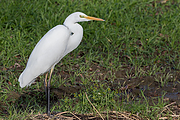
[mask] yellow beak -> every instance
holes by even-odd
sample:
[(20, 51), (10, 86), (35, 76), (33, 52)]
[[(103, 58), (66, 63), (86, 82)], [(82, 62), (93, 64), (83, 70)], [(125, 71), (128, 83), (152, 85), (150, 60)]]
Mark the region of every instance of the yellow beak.
[(93, 20), (100, 21), (106, 21), (104, 20), (100, 18), (99, 18), (88, 16), (83, 17), (89, 20)]

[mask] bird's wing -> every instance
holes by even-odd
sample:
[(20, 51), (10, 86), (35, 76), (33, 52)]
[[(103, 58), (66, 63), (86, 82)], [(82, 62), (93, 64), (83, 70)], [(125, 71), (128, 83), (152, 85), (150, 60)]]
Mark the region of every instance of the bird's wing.
[(55, 64), (61, 60), (66, 49), (69, 38), (71, 33), (70, 32), (66, 27), (62, 25), (58, 25), (47, 32), (37, 44), (33, 50), (29, 58), (27, 65), (25, 69), (22, 73), (19, 78), (20, 86), (23, 87), (24, 87), (30, 84), (35, 78), (51, 69)]

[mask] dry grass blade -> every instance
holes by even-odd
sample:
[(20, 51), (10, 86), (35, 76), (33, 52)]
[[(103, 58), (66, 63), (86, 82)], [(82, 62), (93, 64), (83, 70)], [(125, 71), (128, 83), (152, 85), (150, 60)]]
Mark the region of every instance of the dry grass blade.
[(93, 107), (102, 119), (103, 120), (105, 119), (102, 117), (102, 116), (94, 106), (89, 99), (86, 92), (85, 91), (86, 97), (89, 102)]
[[(66, 112), (61, 112), (53, 114), (49, 117), (48, 118), (47, 114), (40, 114), (40, 113), (36, 115), (31, 115), (31, 119), (36, 120), (41, 120), (39, 119), (48, 120), (55, 120), (53, 119), (58, 120), (66, 119), (71, 120), (76, 119), (81, 120), (81, 119), (71, 112), (69, 111), (64, 111)], [(62, 114), (72, 114), (73, 116), (72, 117), (68, 117), (68, 116)]]
[[(137, 115), (125, 112), (121, 113), (123, 112), (113, 111), (109, 111), (108, 114), (111, 114), (109, 116), (115, 119), (121, 119), (134, 120), (140, 120), (142, 119), (138, 116)], [(103, 114), (107, 114), (107, 112), (103, 112)]]
[[(66, 113), (70, 113), (71, 114), (76, 118), (79, 120), (81, 120), (81, 119), (71, 112), (69, 111), (64, 111), (66, 112), (61, 112), (55, 115), (56, 116), (61, 115)], [(73, 118), (71, 117), (65, 117), (69, 119), (69, 118)]]
[(170, 106), (176, 103), (177, 102), (173, 102), (165, 106), (166, 107)]
[(159, 120), (160, 120), (168, 119), (168, 117), (160, 117), (160, 116), (163, 112), (168, 111), (173, 114), (168, 116), (170, 117), (177, 118), (179, 118), (180, 116), (180, 115), (176, 115), (173, 111), (171, 111), (169, 107), (175, 104), (177, 102), (173, 102), (169, 104), (164, 107), (163, 108), (163, 109), (160, 113), (160, 115), (159, 113), (157, 117), (159, 117)]

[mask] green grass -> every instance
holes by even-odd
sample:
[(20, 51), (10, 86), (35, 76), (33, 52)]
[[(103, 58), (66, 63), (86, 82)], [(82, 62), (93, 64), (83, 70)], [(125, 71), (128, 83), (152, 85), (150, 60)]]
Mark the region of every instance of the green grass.
[[(63, 24), (66, 17), (73, 12), (80, 11), (88, 15), (105, 19), (107, 21), (101, 22), (94, 21), (79, 23), (83, 26), (84, 32), (83, 39), (79, 47), (63, 58), (60, 63), (56, 65), (52, 78), (52, 88), (60, 88), (63, 86), (71, 88), (75, 86), (81, 88), (74, 92), (68, 93), (68, 95), (64, 94), (62, 98), (57, 100), (50, 109), (54, 111), (69, 111), (82, 114), (91, 113), (96, 113), (85, 96), (85, 92), (88, 94), (89, 98), (94, 105), (100, 112), (105, 111), (125, 111), (137, 114), (143, 118), (156, 119), (158, 115), (167, 116), (172, 113), (161, 113), (163, 107), (167, 105), (170, 101), (164, 101), (164, 94), (158, 97), (152, 98), (147, 95), (145, 91), (139, 91), (139, 95), (131, 93), (131, 87), (135, 88), (137, 87), (141, 88), (144, 84), (141, 79), (144, 77), (153, 77), (153, 84), (157, 84), (159, 89), (163, 88), (161, 92), (166, 92), (165, 88), (170, 84), (176, 86), (180, 84), (179, 72), (180, 68), (180, 44), (179, 40), (180, 32), (180, 18), (179, 1), (167, 1), (166, 3), (156, 2), (152, 0), (114, 0), (110, 1), (104, 0), (99, 1), (95, 0), (85, 0), (81, 1), (77, 0), (50, 0), (46, 1), (10, 0), (1, 0), (0, 3), (0, 75), (0, 116), (4, 119), (26, 119), (32, 115), (45, 112), (45, 105), (41, 102), (45, 97), (43, 91), (43, 82), (44, 76), (39, 77), (36, 83), (27, 88), (21, 89), (18, 82), (18, 77), (25, 67), (29, 56), (34, 47), (44, 34), (53, 27), (59, 24)], [(133, 84), (134, 80), (138, 80), (141, 82)], [(176, 91), (180, 92), (178, 86)], [(157, 99), (154, 103), (152, 99)], [(119, 71), (122, 75), (118, 76)], [(25, 94), (25, 98), (21, 96)], [(148, 84), (152, 82), (150, 80)]]

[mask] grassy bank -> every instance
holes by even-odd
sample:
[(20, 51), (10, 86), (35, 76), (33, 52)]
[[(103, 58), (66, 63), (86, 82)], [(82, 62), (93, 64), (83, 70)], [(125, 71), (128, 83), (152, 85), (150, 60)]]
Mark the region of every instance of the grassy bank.
[[(180, 43), (179, 39), (180, 33), (180, 16), (179, 1), (137, 0), (122, 0), (118, 1), (114, 0), (110, 1), (104, 0), (99, 1), (95, 0), (85, 0), (81, 1), (75, 0), (55, 0), (41, 1), (15, 0), (0, 0), (0, 59), (0, 116), (4, 119), (26, 119), (30, 118), (34, 115), (45, 113), (45, 109), (46, 105), (43, 84), (44, 75), (37, 78), (36, 83), (27, 88), (21, 89), (18, 82), (18, 77), (25, 67), (29, 56), (34, 47), (44, 34), (53, 27), (59, 24), (63, 24), (66, 17), (73, 12), (80, 11), (88, 15), (105, 19), (105, 22), (99, 22), (95, 21), (79, 23), (84, 27), (84, 33), (82, 41), (78, 48), (63, 58), (56, 66), (52, 78), (51, 107), (51, 111), (69, 111), (81, 115), (92, 113), (95, 117), (96, 112), (88, 100), (89, 99), (96, 108), (106, 118), (112, 118), (111, 113), (113, 111), (125, 113), (130, 113), (144, 119), (155, 119), (165, 117), (169, 119), (178, 118), (180, 111), (180, 104), (179, 100), (180, 88)], [(89, 95), (87, 98), (85, 92)], [(104, 110), (107, 114), (103, 114)]]

